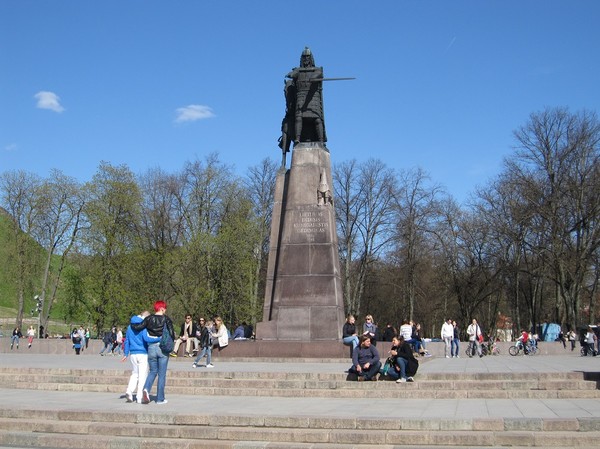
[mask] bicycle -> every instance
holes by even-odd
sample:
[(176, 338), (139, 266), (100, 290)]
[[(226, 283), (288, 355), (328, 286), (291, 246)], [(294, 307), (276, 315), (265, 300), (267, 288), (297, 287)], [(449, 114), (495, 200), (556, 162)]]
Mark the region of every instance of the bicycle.
[(501, 354), (500, 350), (497, 345), (494, 341), (490, 340), (487, 345), (487, 353), (491, 355), (495, 355), (496, 356)]
[(537, 352), (537, 346), (527, 343), (525, 346), (522, 341), (517, 341), (515, 345), (509, 348), (509, 354), (512, 356), (518, 356), (522, 351), (524, 355), (535, 355)]
[(597, 353), (593, 347), (592, 345), (588, 344), (586, 346), (582, 346), (580, 353), (581, 353), (581, 356), (595, 356), (598, 354)]
[[(465, 351), (465, 353), (468, 357), (472, 357), (477, 354), (476, 353), (476, 346), (475, 342), (469, 341), (469, 343)], [(482, 356), (484, 356), (488, 355), (489, 351), (488, 345), (482, 343), (481, 346), (481, 352)]]

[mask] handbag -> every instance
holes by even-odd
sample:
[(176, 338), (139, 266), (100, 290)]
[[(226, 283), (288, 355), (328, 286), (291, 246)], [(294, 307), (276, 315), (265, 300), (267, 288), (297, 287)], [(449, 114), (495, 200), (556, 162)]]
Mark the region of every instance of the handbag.
[(163, 328), (163, 332), (159, 344), (159, 346), (164, 355), (169, 355), (173, 351), (174, 347), (174, 341), (168, 329), (166, 318)]
[(386, 376), (390, 368), (393, 366), (394, 362), (392, 358), (388, 358), (385, 363), (381, 371), (381, 375), (382, 373), (385, 377)]

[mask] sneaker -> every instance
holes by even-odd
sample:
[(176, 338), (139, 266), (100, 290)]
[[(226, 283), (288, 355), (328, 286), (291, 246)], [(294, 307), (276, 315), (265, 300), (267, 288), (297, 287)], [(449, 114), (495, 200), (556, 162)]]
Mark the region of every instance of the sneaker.
[(409, 377), (407, 377), (406, 382), (414, 382), (414, 378), (411, 376)]
[(444, 357), (449, 358), (451, 357), (447, 355)]
[(424, 356), (427, 357), (431, 357), (432, 355), (431, 354), (427, 352), (427, 354), (426, 352)]
[(142, 400), (141, 403), (144, 404), (148, 404), (150, 403), (150, 399), (148, 391), (144, 389), (143, 392), (142, 396)]
[(396, 380), (396, 383), (403, 383), (407, 382), (407, 379), (405, 378), (400, 378)]
[(460, 356), (458, 355), (456, 355), (456, 358), (460, 358)]
[(208, 368), (212, 368), (215, 366), (211, 364), (207, 364), (206, 367)]
[(131, 393), (126, 393), (126, 402), (129, 403), (133, 402), (133, 397)]
[(197, 368), (197, 364), (195, 363), (193, 363), (192, 366), (193, 368)]
[(177, 353), (173, 352), (172, 351), (169, 355), (171, 356), (169, 357), (177, 357)]
[(166, 404), (169, 402), (165, 399), (161, 401), (157, 401), (156, 404), (159, 405)]

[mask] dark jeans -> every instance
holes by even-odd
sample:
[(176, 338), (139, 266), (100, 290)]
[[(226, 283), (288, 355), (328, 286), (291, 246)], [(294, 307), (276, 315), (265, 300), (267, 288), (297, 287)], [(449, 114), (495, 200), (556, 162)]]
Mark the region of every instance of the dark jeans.
[(460, 342), (461, 341), (457, 338), (453, 338), (451, 342), (451, 355), (454, 356), (459, 356)]
[(381, 367), (382, 366), (380, 361), (379, 361), (374, 364), (370, 365), (370, 366), (366, 371), (363, 367), (362, 372), (363, 373), (358, 373), (355, 366), (353, 365), (349, 370), (349, 371), (365, 378), (365, 380), (371, 380), (374, 375), (378, 373)]

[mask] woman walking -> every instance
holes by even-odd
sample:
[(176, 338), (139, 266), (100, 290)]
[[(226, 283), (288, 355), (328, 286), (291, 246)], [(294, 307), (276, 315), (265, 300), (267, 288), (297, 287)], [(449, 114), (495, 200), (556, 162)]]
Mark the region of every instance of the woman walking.
[[(156, 379), (158, 376), (156, 402), (158, 404), (165, 404), (168, 402), (165, 398), (165, 392), (166, 376), (169, 359), (169, 352), (165, 353), (160, 349), (160, 339), (159, 342), (148, 344), (148, 356), (149, 372), (144, 387), (142, 397), (142, 404), (147, 404), (151, 401), (149, 394)], [(167, 305), (165, 301), (157, 301), (153, 304), (155, 313), (145, 318), (142, 323), (129, 325), (136, 332), (146, 328), (150, 337), (162, 337), (164, 332), (168, 332), (172, 340), (175, 341), (175, 334), (173, 324), (170, 318), (166, 315)]]

